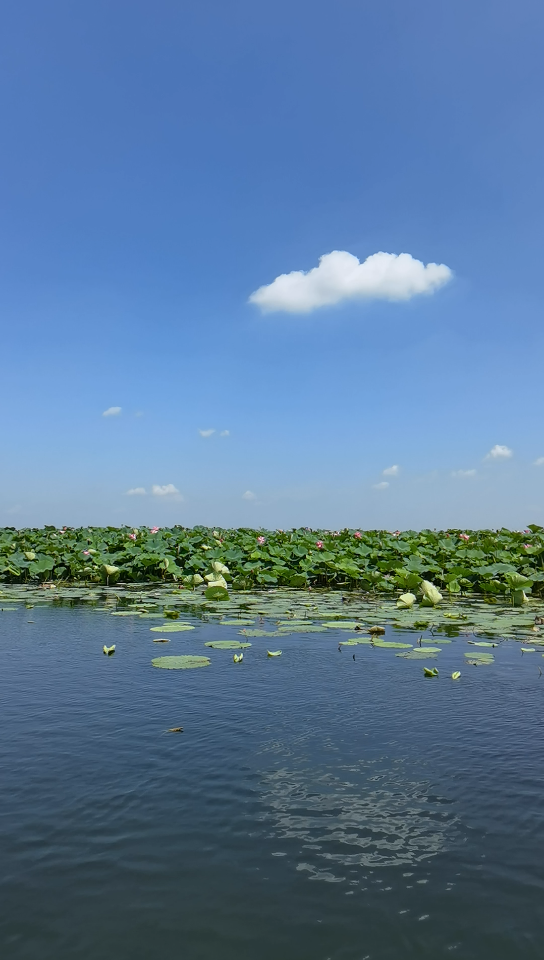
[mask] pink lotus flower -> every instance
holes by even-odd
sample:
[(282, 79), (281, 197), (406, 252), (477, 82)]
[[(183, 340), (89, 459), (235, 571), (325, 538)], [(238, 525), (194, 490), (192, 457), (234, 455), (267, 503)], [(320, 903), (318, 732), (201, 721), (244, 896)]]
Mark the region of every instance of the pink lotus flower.
[(361, 539), (362, 535), (361, 532), (357, 531), (354, 533), (354, 537), (358, 539)]
[(136, 538), (136, 535), (132, 533), (128, 535), (130, 539), (134, 540), (135, 542)]
[(319, 540), (317, 541), (316, 542), (316, 547), (319, 549), (323, 549), (324, 543), (323, 545), (323, 541)]
[(150, 531), (153, 535), (154, 534), (158, 532), (160, 528), (156, 526), (151, 528), (150, 527)]
[(531, 548), (532, 545), (530, 544), (523, 544), (523, 547), (524, 549)]
[(257, 542), (259, 545), (263, 545), (266, 541), (265, 542), (265, 537), (261, 536), (258, 536), (257, 538)]
[(90, 551), (88, 550), (84, 550), (83, 553), (83, 555), (87, 556), (90, 555)]
[(462, 534), (459, 535), (462, 540), (466, 542), (469, 541), (470, 537), (467, 535), (462, 533)]

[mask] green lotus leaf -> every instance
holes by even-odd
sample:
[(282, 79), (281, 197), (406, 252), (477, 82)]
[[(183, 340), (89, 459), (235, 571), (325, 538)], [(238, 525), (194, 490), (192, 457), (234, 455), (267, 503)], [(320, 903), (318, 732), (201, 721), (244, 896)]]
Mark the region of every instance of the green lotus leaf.
[(409, 593), (405, 593), (399, 597), (396, 604), (397, 608), (404, 609), (408, 609), (412, 607), (416, 600), (415, 594)]
[(332, 621), (323, 623), (322, 626), (327, 628), (338, 629), (347, 629), (352, 630), (361, 625), (356, 621), (340, 621)]
[(398, 642), (378, 640), (374, 640), (372, 644), (373, 646), (383, 648), (393, 648), (397, 649), (406, 648), (412, 648), (413, 644)]
[(195, 629), (196, 628), (192, 625), (184, 623), (167, 623), (160, 626), (150, 628), (151, 631), (156, 632), (169, 632), (167, 633), (183, 632)]
[(229, 650), (234, 649), (247, 648), (251, 646), (251, 643), (247, 642), (243, 643), (235, 640), (220, 640), (216, 641), (209, 641), (204, 643), (204, 646), (216, 649), (225, 649)]
[(223, 620), (219, 621), (219, 625), (225, 626), (236, 626), (251, 625), (256, 622), (252, 619), (245, 619), (239, 618), (241, 619)]
[(208, 666), (212, 663), (209, 658), (201, 656), (182, 655), (180, 656), (167, 656), (155, 658), (151, 662), (153, 666), (158, 668), (175, 670), (180, 669), (190, 669)]
[(443, 598), (439, 591), (434, 584), (426, 580), (422, 580), (421, 587), (424, 597), (432, 606), (437, 605)]
[(204, 595), (207, 600), (220, 601), (228, 600), (229, 598), (228, 590), (226, 589), (226, 585), (215, 585), (211, 584), (205, 591)]
[(414, 660), (432, 659), (436, 659), (437, 655), (435, 652), (421, 651), (418, 649), (414, 649), (409, 651), (396, 654), (395, 656), (399, 658)]

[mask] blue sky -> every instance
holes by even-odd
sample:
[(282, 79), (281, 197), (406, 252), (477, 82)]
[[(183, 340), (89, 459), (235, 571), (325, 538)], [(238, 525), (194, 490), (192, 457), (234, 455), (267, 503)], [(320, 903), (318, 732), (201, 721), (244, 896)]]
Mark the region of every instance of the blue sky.
[[(359, 0), (249, 2), (101, 0), (27, 0), (4, 7), (0, 63), (2, 150), (0, 154), (0, 282), (2, 446), (0, 525), (107, 524), (412, 527), (544, 524), (544, 442), (542, 384), (543, 137), (542, 118), (544, 8), (540, 2)], [(392, 301), (384, 284), (346, 293), (339, 278), (335, 301), (300, 313), (286, 308), (265, 312), (248, 298), (283, 274), (311, 270), (331, 251), (346, 251), (362, 263), (375, 253), (407, 254), (423, 264), (446, 265), (452, 275), (431, 291)]]

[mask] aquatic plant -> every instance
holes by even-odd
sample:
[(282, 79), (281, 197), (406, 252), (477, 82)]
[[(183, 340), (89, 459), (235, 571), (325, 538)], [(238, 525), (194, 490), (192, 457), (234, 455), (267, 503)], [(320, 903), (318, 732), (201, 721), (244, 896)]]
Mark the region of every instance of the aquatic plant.
[(304, 527), (284, 532), (198, 527), (146, 528), (112, 527), (0, 529), (0, 580), (13, 583), (54, 582), (84, 582), (111, 585), (134, 582), (170, 582), (191, 589), (205, 584), (206, 599), (228, 601), (229, 589), (242, 590), (271, 586), (305, 588), (323, 586), (361, 589), (369, 594), (396, 597), (400, 609), (408, 610), (421, 604), (436, 608), (445, 593), (450, 599), (473, 592), (482, 593), (490, 603), (500, 598), (520, 607), (531, 593), (538, 596), (544, 592), (544, 528), (533, 523), (524, 533), (510, 530), (446, 531), (431, 530), (395, 532), (372, 530), (315, 531)]

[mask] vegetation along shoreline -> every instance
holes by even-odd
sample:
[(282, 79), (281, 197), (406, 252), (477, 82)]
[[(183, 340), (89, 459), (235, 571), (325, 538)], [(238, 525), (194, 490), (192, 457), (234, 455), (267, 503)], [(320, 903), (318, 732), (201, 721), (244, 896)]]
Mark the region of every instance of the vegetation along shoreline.
[(219, 600), (231, 587), (236, 590), (278, 586), (301, 588), (316, 587), (353, 588), (383, 595), (422, 590), (422, 585), (429, 580), (450, 597), (477, 592), (489, 601), (510, 599), (515, 605), (523, 603), (529, 594), (544, 596), (544, 527), (532, 523), (525, 531), (497, 530), (448, 530), (394, 531), (345, 529), (337, 532), (304, 528), (271, 531), (246, 528), (233, 529), (198, 527), (86, 527), (0, 528), (0, 581), (13, 583), (48, 582), (131, 583), (170, 582), (185, 587), (206, 586)]

